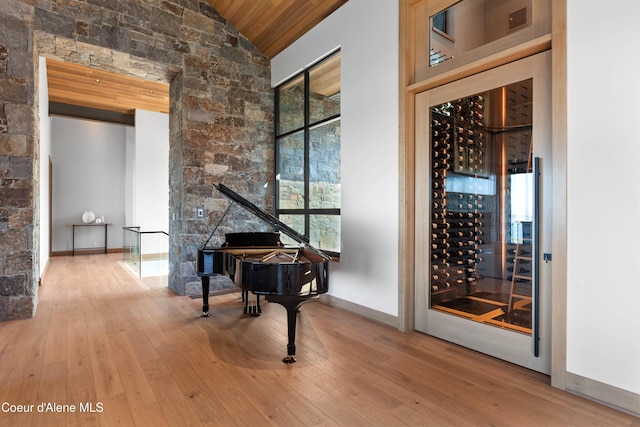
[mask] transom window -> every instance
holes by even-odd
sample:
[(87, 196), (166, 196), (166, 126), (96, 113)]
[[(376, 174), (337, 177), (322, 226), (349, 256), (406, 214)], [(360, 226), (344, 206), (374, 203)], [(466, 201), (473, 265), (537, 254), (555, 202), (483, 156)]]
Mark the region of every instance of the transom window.
[(276, 216), (283, 222), (308, 238), (311, 245), (328, 253), (336, 255), (340, 252), (340, 209), (341, 195), (340, 172), (340, 53), (336, 52), (288, 80), (276, 88), (275, 94), (276, 112), (276, 159)]

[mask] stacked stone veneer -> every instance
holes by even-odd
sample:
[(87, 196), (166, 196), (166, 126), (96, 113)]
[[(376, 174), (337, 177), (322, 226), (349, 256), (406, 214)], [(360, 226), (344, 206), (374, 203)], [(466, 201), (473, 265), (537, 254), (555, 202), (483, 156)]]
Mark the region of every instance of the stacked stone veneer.
[[(214, 183), (222, 182), (269, 210), (273, 205), (271, 184), (273, 173), (273, 95), (270, 86), (269, 60), (203, 0), (1, 0), (0, 5), (0, 166), (0, 321), (32, 316), (37, 306), (39, 209), (37, 202), (41, 189), (39, 184), (39, 120), (37, 112), (38, 56), (44, 56), (171, 84), (170, 143), (170, 208), (157, 214), (170, 216), (170, 287), (180, 294), (201, 285), (195, 271), (196, 250), (203, 243), (229, 203), (212, 187)], [(225, 231), (260, 227), (240, 210), (232, 210), (215, 239), (219, 242)], [(196, 207), (205, 207), (205, 219), (196, 217)]]

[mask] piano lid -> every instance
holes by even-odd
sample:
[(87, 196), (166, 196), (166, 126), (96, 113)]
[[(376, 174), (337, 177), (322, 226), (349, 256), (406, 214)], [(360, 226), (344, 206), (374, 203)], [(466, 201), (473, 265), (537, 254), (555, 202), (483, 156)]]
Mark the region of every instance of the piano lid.
[(273, 216), (258, 207), (223, 184), (219, 183), (218, 185), (213, 184), (219, 191), (232, 201), (237, 203), (256, 216), (271, 225), (275, 228), (288, 236), (303, 246), (307, 248), (323, 258), (329, 260), (332, 258), (309, 244), (308, 238), (302, 235)]

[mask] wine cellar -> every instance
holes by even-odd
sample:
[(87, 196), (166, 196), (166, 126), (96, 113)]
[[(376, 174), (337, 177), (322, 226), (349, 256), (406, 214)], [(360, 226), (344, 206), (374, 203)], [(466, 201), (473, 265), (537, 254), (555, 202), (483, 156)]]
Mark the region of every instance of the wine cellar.
[(477, 266), (481, 260), (483, 225), (483, 196), (471, 193), (446, 191), (447, 174), (481, 174), (484, 169), (484, 132), (482, 123), (483, 99), (481, 95), (445, 104), (432, 111), (432, 186), (433, 190), (432, 199), (432, 302), (472, 294), (476, 286)]
[(527, 80), (432, 107), (430, 111), (431, 161), (431, 254), (430, 307), (530, 334), (532, 325), (533, 250), (532, 137), (532, 80)]

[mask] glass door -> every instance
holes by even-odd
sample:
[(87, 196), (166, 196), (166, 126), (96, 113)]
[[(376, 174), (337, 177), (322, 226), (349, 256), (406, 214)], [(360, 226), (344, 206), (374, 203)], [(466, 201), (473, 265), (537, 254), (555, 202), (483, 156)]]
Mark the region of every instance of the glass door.
[(551, 248), (551, 183), (550, 53), (538, 55), (424, 92), (416, 97), (416, 329), (541, 372), (550, 373), (550, 263), (541, 262)]

